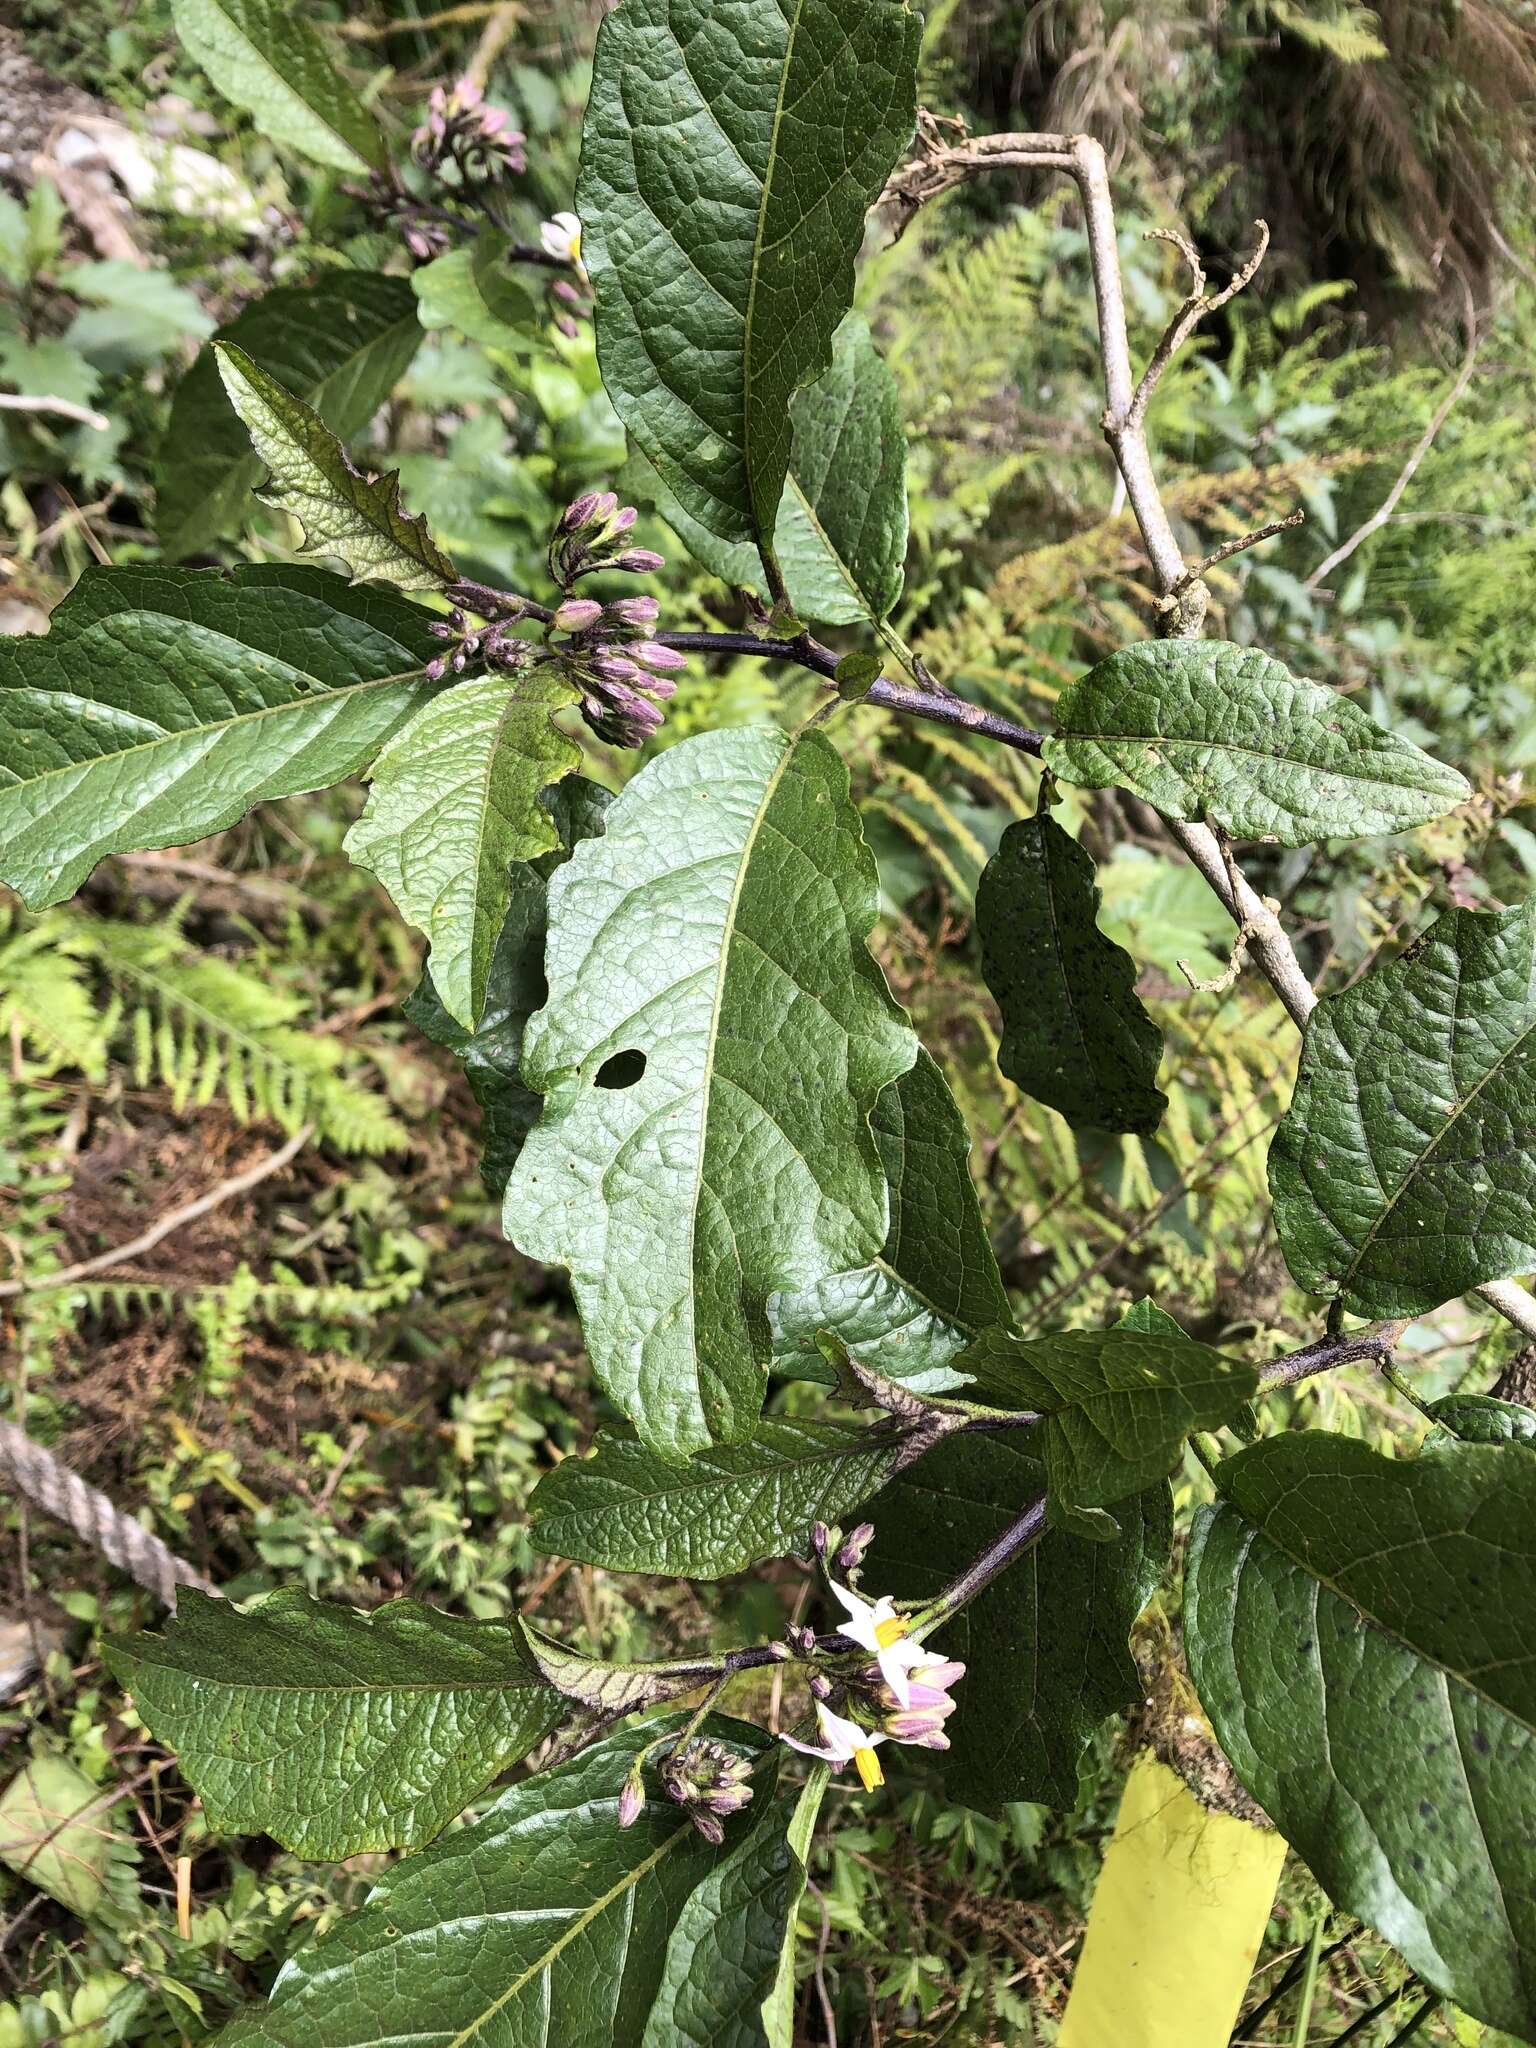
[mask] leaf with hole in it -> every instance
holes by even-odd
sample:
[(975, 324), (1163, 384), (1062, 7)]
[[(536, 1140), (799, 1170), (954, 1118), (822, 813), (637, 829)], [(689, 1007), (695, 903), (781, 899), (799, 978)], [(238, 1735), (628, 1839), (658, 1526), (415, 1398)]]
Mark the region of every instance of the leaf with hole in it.
[(185, 1589), (164, 1634), (117, 1639), (108, 1659), (153, 1735), (174, 1749), (215, 1833), (268, 1833), (300, 1855), (329, 1859), (427, 1841), (449, 1823), (490, 1779), (525, 1755), (554, 1725), (565, 1706), (529, 1657), (519, 1624), (458, 1619), (414, 1601), (399, 1601), (366, 1615), (286, 1587), (239, 1610), (232, 1603)]
[(1055, 729), (1044, 748), (1045, 764), (1065, 780), (1089, 788), (1124, 787), (1174, 819), (1209, 819), (1237, 836), (1297, 845), (1334, 836), (1358, 837), (1403, 831), (1435, 819), (1472, 795), (1462, 775), (1381, 728), (1344, 696), (1292, 673), (1262, 651), (1223, 642), (1170, 639), (1120, 648), (1070, 687), (1057, 703)]
[(549, 878), (579, 840), (599, 835), (611, 797), (607, 789), (575, 774), (541, 793), (540, 803), (550, 813), (561, 844), (533, 861), (512, 861), (509, 871), (510, 903), (491, 955), (479, 1025), (472, 1032), (448, 1015), (427, 969), (402, 1009), (409, 1023), (459, 1057), (482, 1113), (481, 1174), (490, 1194), (500, 1203), (521, 1146), (540, 1114), (542, 1098), (522, 1082), (520, 1066), (523, 1037), (529, 1017), (543, 1005), (547, 992), (544, 973)]
[(1152, 1328), (1141, 1327), (1147, 1303), (1117, 1328), (1025, 1338), (999, 1328), (983, 1334), (958, 1360), (959, 1369), (974, 1375), (974, 1399), (1042, 1416), (1039, 1438), (1048, 1475), (1053, 1519), (1100, 1511), (1162, 1478), (1174, 1468), (1188, 1435), (1225, 1424), (1258, 1389), (1257, 1371), (1179, 1333), (1169, 1334), (1160, 1322)]
[(834, 1378), (817, 1341), (824, 1331), (833, 1335), (869, 1370), (929, 1394), (966, 1384), (953, 1362), (981, 1330), (1009, 1321), (1009, 1306), (969, 1170), (970, 1136), (943, 1076), (927, 1051), (921, 1048), (912, 1067), (881, 1094), (870, 1119), (889, 1187), (890, 1221), (885, 1244), (870, 1263), (772, 1299), (775, 1369), (824, 1383)]
[[(1131, 1626), (1163, 1576), (1170, 1550), (1173, 1523), (1168, 1488), (1161, 1484), (1120, 1505), (1121, 1531), (1104, 1543), (1051, 1527), (933, 1640), (943, 1654), (966, 1661), (968, 1671), (955, 1688), (956, 1712), (946, 1725), (951, 1751), (939, 1760), (950, 1797), (990, 1811), (1015, 1798), (1070, 1808), (1077, 1801), (1079, 1760), (1102, 1719), (1140, 1697), (1140, 1682), (1126, 1643)], [(1045, 1489), (1046, 1467), (1019, 1431), (990, 1436), (959, 1436), (941, 1444), (896, 1479), (868, 1510), (878, 1532), (864, 1572), (868, 1585), (907, 1599), (932, 1600)]]
[(977, 885), (976, 916), (985, 979), (1000, 1007), (1005, 1027), (997, 1061), (1002, 1073), (1028, 1094), (1056, 1110), (1072, 1124), (1149, 1135), (1160, 1122), (1168, 1100), (1156, 1086), (1163, 1037), (1135, 994), (1136, 968), (1129, 955), (1100, 932), (1094, 866), (1086, 852), (1044, 812), (1009, 826)]
[(642, 1750), (686, 1725), (682, 1715), (621, 1730), (563, 1765), (512, 1788), (477, 1821), (384, 1873), (362, 1908), (295, 1953), (279, 1977), (268, 2005), (238, 2019), (219, 2036), (220, 2048), (376, 2048), (405, 2034), (425, 2044), (538, 2044), (545, 2048), (761, 2048), (760, 2008), (776, 1983), (789, 1913), (804, 1872), (786, 1837), (791, 1804), (775, 1794), (775, 1747), (757, 1728), (715, 1718), (701, 1731), (757, 1764), (752, 1805), (725, 1820), (724, 1846), (712, 1848), (649, 1778), (650, 1797), (631, 1828), (618, 1827), (618, 1793)]
[(368, 804), (344, 842), (353, 860), (377, 876), (405, 918), (430, 939), (432, 981), (443, 1006), (459, 1024), (472, 1032), (481, 1021), (491, 963), (512, 899), (511, 865), (550, 852), (559, 842), (554, 820), (541, 798), (546, 789), (582, 765), (578, 744), (553, 723), (553, 713), (576, 701), (575, 687), (555, 671), (535, 670), (521, 677), (498, 672), (455, 684), (404, 727), (375, 762)]
[(1450, 911), (1398, 958), (1318, 1004), (1307, 1026), (1296, 1090), (1271, 1146), (1269, 1172), (1277, 1231), (1291, 1273), (1309, 1292), (1339, 1296), (1346, 1308), (1370, 1316), (1418, 1315), (1484, 1282), (1521, 1273), (1536, 1265), (1536, 899), (1508, 912)]
[(379, 126), (337, 70), (318, 31), (300, 13), (280, 0), (171, 0), (176, 31), (188, 52), (227, 99), (253, 115), (264, 136), (297, 149), (319, 163), (360, 177), (384, 168), (387, 150)]
[(1219, 1504), (1199, 1513), (1186, 1569), (1184, 1618), (1192, 1678), (1232, 1766), (1341, 1910), (1355, 1914), (1397, 1947), (1428, 1984), (1490, 2023), (1536, 2039), (1536, 1907), (1532, 1843), (1536, 1836), (1536, 1608), (1529, 1595), (1536, 1558), (1536, 1461), (1522, 1445), (1449, 1445), (1418, 1459), (1388, 1458), (1337, 1434), (1295, 1431), (1261, 1443), (1216, 1467)]
[(401, 511), (397, 473), (368, 477), (353, 465), (340, 442), (315, 413), (232, 342), (213, 343), (224, 388), (270, 475), (258, 492), (263, 502), (294, 517), (304, 530), (303, 552), (326, 555), (343, 563), (354, 578), (381, 578), (404, 590), (436, 589), (453, 582), (458, 572), (432, 539), (424, 518)]
[(528, 1027), (522, 1071), (547, 1102), (511, 1177), (505, 1212), (508, 1233), (529, 1256), (569, 1266), (595, 1371), (647, 1444), (672, 1458), (750, 1436), (760, 1412), (771, 1347), (766, 1307), (774, 1291), (805, 1286), (874, 1257), (887, 1233), (886, 1184), (868, 1118), (881, 1089), (913, 1063), (917, 1043), (866, 947), (877, 912), (876, 877), (841, 760), (822, 734), (737, 728), (685, 740), (645, 766), (608, 811), (604, 836), (579, 846), (550, 883), (549, 1002)]
[(229, 573), (146, 567), (89, 569), (53, 615), (47, 635), (0, 641), (0, 874), (33, 909), (63, 900), (108, 853), (187, 844), (232, 824), (256, 803), (323, 787), (358, 772), (436, 689), (424, 673), (439, 648), (423, 612), (389, 590), (359, 586), (309, 566), (252, 566)]
[(577, 197), (585, 259), (596, 293), (598, 346), (605, 386), (622, 420), (688, 514), (723, 539), (772, 542), (790, 456), (792, 399), (830, 360), (834, 334), (850, 306), (866, 211), (914, 130), (921, 17), (899, 0), (623, 0), (605, 18), (597, 44)]
[[(405, 371), (423, 337), (410, 284), (398, 277), (340, 270), (314, 285), (270, 290), (212, 337), (214, 342), (234, 343), (270, 376), (316, 411), (323, 423), (346, 442), (366, 426)], [(178, 558), (201, 549), (241, 522), (263, 468), (223, 388), (214, 346), (209, 345), (178, 385), (156, 463), (156, 528), (167, 556)]]
[(763, 1418), (749, 1441), (702, 1450), (684, 1467), (666, 1462), (624, 1427), (600, 1430), (591, 1456), (566, 1458), (540, 1481), (528, 1504), (535, 1550), (623, 1572), (673, 1574), (693, 1580), (713, 1580), (744, 1570), (761, 1559), (808, 1553), (811, 1524), (842, 1522), (887, 1480), (907, 1433), (784, 1417)]
[[(850, 315), (837, 334), (831, 367), (797, 394), (791, 404), (794, 434), (789, 472), (774, 531), (774, 547), (796, 615), (830, 624), (875, 623), (887, 616), (901, 595), (907, 539), (906, 442), (897, 387), (861, 316)], [(768, 596), (755, 546), (721, 540), (685, 511), (643, 454), (635, 451), (626, 470), (628, 494), (655, 506), (700, 563), (730, 585)]]

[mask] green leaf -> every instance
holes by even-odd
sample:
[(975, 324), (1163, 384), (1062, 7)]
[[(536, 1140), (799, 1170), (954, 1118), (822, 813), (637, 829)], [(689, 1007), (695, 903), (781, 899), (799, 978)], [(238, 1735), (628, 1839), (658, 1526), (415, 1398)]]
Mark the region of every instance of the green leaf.
[(1403, 831), (1439, 817), (1473, 793), (1462, 775), (1380, 728), (1343, 695), (1291, 673), (1263, 652), (1223, 642), (1173, 639), (1129, 646), (1108, 656), (1062, 695), (1043, 759), (1062, 778), (1088, 788), (1125, 787), (1177, 820), (1208, 819), (1238, 836), (1295, 845), (1334, 836), (1354, 838)]
[(109, 1661), (154, 1736), (174, 1749), (215, 1833), (268, 1833), (299, 1855), (328, 1860), (426, 1841), (448, 1824), (490, 1779), (533, 1749), (566, 1709), (529, 1658), (517, 1623), (460, 1620), (413, 1601), (398, 1601), (369, 1614), (320, 1602), (290, 1586), (238, 1610), (231, 1602), (184, 1590), (166, 1634), (119, 1639), (109, 1647)]
[[(640, 1750), (686, 1722), (679, 1716), (618, 1732), (565, 1765), (512, 1788), (479, 1820), (384, 1873), (363, 1907), (289, 1959), (267, 2007), (240, 2019), (218, 2037), (220, 2048), (370, 2048), (407, 2034), (424, 2048), (535, 2043), (547, 2048), (743, 2048), (763, 2040), (757, 2009), (773, 1987), (799, 1861), (786, 1842), (787, 1805), (772, 1798), (773, 1757), (759, 1769), (754, 1805), (727, 1820), (724, 1848), (707, 1845), (682, 1810), (657, 1793), (629, 1830), (618, 1827), (618, 1792)], [(771, 1748), (760, 1731), (736, 1722), (711, 1721), (704, 1732), (751, 1757)]]
[(1053, 1512), (1104, 1509), (1171, 1472), (1190, 1433), (1223, 1425), (1258, 1389), (1258, 1372), (1182, 1335), (1122, 1326), (1024, 1339), (999, 1328), (983, 1334), (958, 1361), (960, 1369), (975, 1375), (977, 1398), (1042, 1415), (1040, 1432)]
[(1344, 1307), (1369, 1316), (1418, 1315), (1492, 1279), (1523, 1273), (1536, 1264), (1536, 904), (1536, 899), (1505, 913), (1453, 910), (1398, 958), (1318, 1005), (1307, 1027), (1296, 1091), (1271, 1147), (1269, 1171), (1277, 1231), (1291, 1274), (1311, 1293), (1341, 1296)]
[(311, 407), (299, 400), (234, 343), (213, 344), (221, 378), (232, 405), (249, 432), (254, 449), (270, 472), (268, 483), (257, 492), (264, 502), (293, 516), (304, 529), (304, 552), (327, 555), (343, 563), (354, 578), (381, 578), (405, 590), (434, 589), (456, 581), (457, 571), (433, 540), (424, 518), (405, 515), (399, 504), (398, 473), (369, 478), (354, 467), (341, 444)]
[(811, 1524), (840, 1522), (886, 1482), (905, 1435), (840, 1424), (776, 1417), (762, 1419), (750, 1441), (703, 1450), (684, 1468), (663, 1460), (623, 1427), (600, 1430), (591, 1457), (566, 1459), (540, 1481), (529, 1502), (534, 1549), (619, 1571), (672, 1575), (708, 1581), (740, 1572), (761, 1559), (808, 1553)]
[[(1140, 1681), (1127, 1647), (1128, 1631), (1162, 1577), (1170, 1554), (1172, 1514), (1166, 1485), (1146, 1491), (1121, 1507), (1122, 1534), (1104, 1543), (1051, 1528), (935, 1639), (945, 1653), (968, 1663), (947, 1728), (952, 1747), (941, 1763), (950, 1796), (988, 1810), (1018, 1798), (1070, 1809), (1077, 1799), (1079, 1759), (1101, 1720), (1141, 1696)], [(932, 1599), (1046, 1487), (1045, 1466), (1016, 1433), (951, 1438), (897, 1478), (869, 1511), (878, 1531), (864, 1575), (871, 1588), (916, 1600)]]
[(807, 1285), (872, 1258), (887, 1234), (887, 1193), (869, 1117), (881, 1088), (911, 1065), (917, 1044), (866, 948), (877, 910), (876, 878), (840, 757), (819, 731), (793, 739), (776, 730), (740, 728), (684, 740), (645, 767), (608, 811), (604, 837), (581, 844), (550, 885), (549, 1002), (527, 1028), (523, 1076), (547, 1101), (512, 1175), (506, 1207), (507, 1232), (529, 1256), (569, 1266), (594, 1370), (647, 1444), (673, 1459), (750, 1435), (759, 1416), (771, 1346), (765, 1305), (776, 1290)]
[(921, 18), (901, 0), (741, 0), (724, 10), (713, 0), (621, 0), (600, 30), (576, 206), (584, 227), (583, 254), (596, 291), (598, 343), (604, 381), (617, 412), (688, 514), (722, 538), (771, 544), (790, 457), (790, 399), (829, 364), (833, 337), (850, 304), (865, 214), (914, 130)]
[(523, 348), (540, 312), (529, 292), (509, 274), (501, 257), (505, 245), (489, 227), (477, 234), (472, 248), (454, 249), (413, 271), (411, 285), (418, 299), (421, 326), (430, 331), (450, 326), (485, 347), (516, 351)]
[(1431, 1436), (1425, 1446), (1438, 1448), (1443, 1441), (1462, 1440), (1477, 1443), (1523, 1442), (1536, 1443), (1536, 1411), (1523, 1405), (1477, 1394), (1453, 1394), (1427, 1404), (1425, 1411), (1440, 1427), (1440, 1434)]
[(796, 1291), (781, 1293), (770, 1302), (776, 1370), (829, 1383), (833, 1376), (817, 1344), (823, 1331), (836, 1337), (868, 1370), (930, 1394), (966, 1384), (952, 1363), (981, 1330), (1009, 1321), (1009, 1306), (969, 1171), (970, 1136), (942, 1074), (926, 1050), (920, 1048), (914, 1065), (880, 1095), (871, 1122), (889, 1187), (890, 1221), (884, 1246), (873, 1261)]
[(87, 569), (42, 636), (0, 641), (0, 874), (34, 909), (69, 897), (106, 853), (186, 844), (232, 824), (256, 803), (332, 784), (365, 768), (380, 746), (436, 691), (423, 672), (438, 648), (422, 611), (390, 591), (357, 585), (308, 566), (254, 566), (223, 572), (153, 568)]
[(574, 702), (577, 692), (565, 677), (543, 668), (521, 677), (497, 673), (458, 683), (422, 710), (378, 757), (367, 806), (345, 838), (352, 859), (377, 876), (406, 920), (429, 937), (434, 988), (451, 1017), (472, 1032), (481, 1022), (491, 963), (512, 899), (511, 862), (529, 862), (559, 844), (553, 818), (539, 799), (546, 788), (582, 765), (579, 745), (553, 723), (552, 713)]
[(28, 1760), (0, 1793), (0, 1863), (83, 1919), (94, 1917), (108, 1896), (115, 1850), (124, 1846), (111, 1814), (119, 1797), (87, 1777), (66, 1757), (45, 1751)]
[(291, 146), (320, 164), (359, 176), (384, 167), (387, 153), (379, 126), (335, 68), (322, 36), (302, 16), (277, 0), (171, 0), (176, 31), (187, 50), (225, 97), (254, 116), (259, 130), (271, 140)]
[[(898, 389), (861, 316), (849, 315), (837, 333), (831, 367), (791, 402), (793, 438), (790, 468), (774, 531), (774, 548), (796, 613), (831, 625), (869, 624), (884, 619), (901, 595), (907, 539), (906, 444)], [(643, 454), (634, 452), (625, 472), (628, 493), (657, 509), (699, 562), (726, 583), (768, 597), (765, 579), (753, 543), (722, 540), (686, 512)], [(869, 681), (879, 674), (879, 663), (869, 656), (850, 657), (871, 662)]]
[(528, 862), (514, 861), (509, 868), (510, 902), (491, 957), (480, 1024), (472, 1033), (452, 1018), (442, 1004), (428, 970), (402, 1008), (409, 1023), (459, 1056), (483, 1115), (481, 1173), (489, 1191), (500, 1205), (513, 1165), (542, 1108), (542, 1098), (522, 1082), (520, 1068), (523, 1037), (529, 1017), (543, 1004), (547, 993), (544, 970), (549, 878), (577, 841), (600, 834), (611, 795), (606, 789), (578, 775), (542, 792), (540, 801), (552, 816), (561, 844), (553, 851)]
[[(359, 272), (331, 271), (316, 285), (271, 290), (218, 332), (213, 341), (234, 344), (291, 393), (315, 409), (324, 424), (346, 442), (366, 426), (407, 368), (421, 340), (414, 295), (405, 279)], [(241, 522), (263, 467), (223, 388), (214, 347), (205, 347), (177, 389), (156, 469), (156, 525), (167, 555), (176, 558), (196, 551)]]
[(797, 1800), (787, 1828), (786, 1837), (791, 1859), (783, 1941), (773, 1989), (761, 2008), (768, 2048), (793, 2048), (796, 1996), (794, 1959), (797, 1910), (804, 1893), (815, 1825), (832, 1772), (826, 1764), (815, 1763)]
[(1048, 815), (1044, 813), (1009, 826), (977, 885), (976, 912), (984, 976), (1002, 1012), (1004, 1031), (997, 1062), (1004, 1075), (1075, 1125), (1149, 1135), (1161, 1121), (1168, 1100), (1155, 1085), (1163, 1048), (1161, 1033), (1135, 995), (1136, 967), (1129, 955), (1098, 930), (1099, 893), (1090, 856)]
[(1204, 1709), (1243, 1783), (1305, 1859), (1332, 1900), (1393, 1943), (1428, 1984), (1490, 2023), (1536, 2039), (1536, 1895), (1532, 1845), (1536, 1819), (1536, 1607), (1529, 1596), (1536, 1559), (1536, 1460), (1520, 1445), (1453, 1445), (1414, 1460), (1387, 1458), (1342, 1435), (1298, 1431), (1267, 1440), (1216, 1468), (1220, 1504), (1198, 1516), (1186, 1572), (1185, 1629), (1192, 1674)]

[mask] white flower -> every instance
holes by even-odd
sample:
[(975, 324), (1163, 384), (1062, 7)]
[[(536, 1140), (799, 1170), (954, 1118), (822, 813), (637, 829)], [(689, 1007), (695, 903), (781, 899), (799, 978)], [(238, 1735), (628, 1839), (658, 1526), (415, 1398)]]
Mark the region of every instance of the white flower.
[(783, 1738), (790, 1746), (839, 1768), (850, 1761), (854, 1762), (865, 1789), (872, 1790), (884, 1783), (883, 1772), (874, 1751), (876, 1745), (886, 1740), (884, 1733), (868, 1729), (831, 1711), (825, 1704), (818, 1702), (816, 1710), (821, 1733), (825, 1739), (823, 1747), (805, 1743), (788, 1736)]
[(554, 259), (567, 262), (580, 270), (582, 233), (580, 219), (572, 212), (559, 212), (552, 219), (541, 224), (540, 233), (541, 244), (546, 253)]
[(830, 1589), (844, 1607), (848, 1618), (840, 1624), (840, 1632), (872, 1653), (882, 1677), (903, 1709), (910, 1705), (910, 1673), (914, 1668), (938, 1662), (934, 1653), (908, 1636), (906, 1619), (897, 1613), (892, 1599), (884, 1595), (872, 1603), (839, 1582), (829, 1579)]

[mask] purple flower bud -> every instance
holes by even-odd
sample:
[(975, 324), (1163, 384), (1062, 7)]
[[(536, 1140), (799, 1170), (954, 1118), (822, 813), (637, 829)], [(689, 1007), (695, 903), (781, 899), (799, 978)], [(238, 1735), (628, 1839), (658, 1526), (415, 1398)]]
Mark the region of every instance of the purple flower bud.
[(424, 672), (425, 676), (429, 681), (436, 682), (442, 680), (448, 667), (448, 657), (444, 656), (435, 659), (427, 664)]
[(639, 1819), (645, 1804), (645, 1793), (640, 1774), (636, 1770), (626, 1778), (620, 1794), (618, 1805), (619, 1827), (627, 1829)]
[(594, 672), (605, 680), (623, 683), (643, 681), (640, 669), (634, 663), (610, 648), (601, 648), (592, 664)]
[(787, 1643), (780, 1641), (774, 1641), (767, 1646), (767, 1652), (774, 1662), (782, 1662), (790, 1660), (793, 1654)]
[(568, 315), (562, 314), (556, 317), (555, 325), (557, 329), (566, 339), (575, 341), (579, 336), (580, 330), (579, 324)]
[(688, 665), (685, 654), (650, 639), (629, 644), (627, 651), (630, 657), (653, 669), (667, 671), (680, 671)]
[(864, 1522), (851, 1531), (838, 1554), (837, 1564), (846, 1571), (855, 1569), (861, 1564), (869, 1544), (872, 1540), (875, 1532), (873, 1523)]
[(820, 1672), (812, 1672), (807, 1681), (809, 1690), (816, 1699), (824, 1700), (830, 1697), (833, 1689), (830, 1681)]
[(942, 1723), (947, 1713), (932, 1709), (899, 1710), (885, 1717), (883, 1723), (886, 1732), (897, 1742), (920, 1745), (929, 1744), (930, 1737), (942, 1733)]
[(444, 640), (454, 637), (455, 629), (449, 620), (439, 620), (429, 625), (427, 631), (433, 637)]
[(713, 1846), (719, 1847), (724, 1841), (724, 1830), (722, 1822), (706, 1809), (695, 1809), (691, 1815), (692, 1823), (697, 1832)]
[(588, 527), (599, 517), (604, 495), (589, 491), (570, 504), (562, 515), (557, 530), (560, 534), (573, 533)]
[(818, 1520), (812, 1524), (810, 1531), (810, 1541), (812, 1550), (817, 1557), (824, 1558), (830, 1542), (830, 1532), (826, 1524)]
[(467, 110), (477, 107), (483, 99), (483, 89), (471, 76), (464, 76), (455, 84), (452, 95), (459, 108)]
[(554, 624), (559, 630), (572, 633), (582, 631), (597, 623), (602, 618), (604, 608), (598, 601), (587, 599), (568, 599), (559, 606), (554, 615)]
[(677, 684), (671, 677), (646, 676), (641, 678), (641, 685), (651, 696), (659, 701), (667, 701), (676, 695)]
[(630, 506), (614, 511), (606, 522), (604, 538), (611, 539), (629, 531), (634, 527), (638, 519), (638, 513), (636, 507)]
[(791, 1624), (786, 1633), (788, 1642), (793, 1650), (802, 1657), (810, 1655), (815, 1647), (816, 1639), (814, 1630), (809, 1627)]
[(467, 656), (464, 649), (461, 645), (455, 652), (451, 659), (451, 666), (456, 674), (463, 674), (467, 664)]
[(609, 617), (617, 623), (636, 627), (653, 625), (660, 616), (660, 603), (654, 596), (637, 596), (619, 599), (610, 604), (607, 609)]
[(560, 279), (551, 288), (551, 295), (566, 304), (578, 307), (585, 306), (585, 301), (580, 292), (566, 280)]
[(619, 555), (610, 566), (615, 569), (640, 574), (657, 572), (665, 566), (665, 558), (651, 550), (633, 549)]

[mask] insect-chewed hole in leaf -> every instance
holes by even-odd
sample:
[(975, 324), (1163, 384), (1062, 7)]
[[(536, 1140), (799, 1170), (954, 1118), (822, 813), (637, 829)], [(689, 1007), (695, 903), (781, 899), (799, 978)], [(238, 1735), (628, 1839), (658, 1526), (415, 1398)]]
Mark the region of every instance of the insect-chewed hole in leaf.
[(610, 1056), (597, 1071), (594, 1082), (597, 1087), (614, 1090), (628, 1089), (638, 1083), (646, 1071), (647, 1061), (646, 1055), (638, 1049), (628, 1049)]

